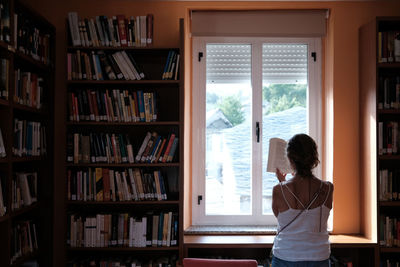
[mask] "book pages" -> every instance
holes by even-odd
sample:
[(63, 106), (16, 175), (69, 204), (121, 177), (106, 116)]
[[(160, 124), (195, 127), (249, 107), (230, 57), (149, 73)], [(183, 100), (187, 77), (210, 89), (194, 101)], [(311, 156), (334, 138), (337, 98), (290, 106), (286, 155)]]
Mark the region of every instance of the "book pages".
[(267, 172), (271, 172), (275, 173), (277, 168), (283, 173), (290, 173), (294, 171), (291, 169), (289, 161), (286, 155), (286, 151), (287, 143), (285, 140), (278, 138), (271, 138), (269, 141), (269, 152), (267, 166)]

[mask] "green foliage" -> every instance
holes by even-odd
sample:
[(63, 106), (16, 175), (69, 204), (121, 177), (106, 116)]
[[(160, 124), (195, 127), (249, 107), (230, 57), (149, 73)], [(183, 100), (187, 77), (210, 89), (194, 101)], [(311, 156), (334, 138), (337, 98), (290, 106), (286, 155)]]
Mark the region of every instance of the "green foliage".
[(266, 114), (269, 114), (289, 109), (298, 106), (302, 107), (306, 107), (307, 95), (307, 84), (272, 84), (266, 87), (263, 87), (263, 99), (267, 101), (269, 105)]
[(234, 126), (242, 123), (245, 119), (244, 113), (242, 110), (242, 105), (239, 99), (239, 97), (235, 96), (229, 96), (224, 98), (219, 102), (218, 106), (221, 110), (225, 116), (231, 123)]

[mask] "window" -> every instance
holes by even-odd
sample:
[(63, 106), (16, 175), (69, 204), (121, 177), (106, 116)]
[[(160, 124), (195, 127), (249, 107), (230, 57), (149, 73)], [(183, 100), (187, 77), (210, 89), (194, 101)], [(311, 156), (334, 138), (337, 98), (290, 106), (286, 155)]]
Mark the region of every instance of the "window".
[[(283, 38), (193, 37), (193, 44), (193, 202), (193, 225), (270, 225), (277, 224), (271, 208), (272, 187), (277, 183), (275, 174), (265, 172), (268, 155), (269, 137), (279, 137), (287, 140), (296, 133), (308, 133), (315, 139), (320, 147), (321, 105), (321, 91), (320, 38)], [(318, 168), (317, 175), (321, 176)]]

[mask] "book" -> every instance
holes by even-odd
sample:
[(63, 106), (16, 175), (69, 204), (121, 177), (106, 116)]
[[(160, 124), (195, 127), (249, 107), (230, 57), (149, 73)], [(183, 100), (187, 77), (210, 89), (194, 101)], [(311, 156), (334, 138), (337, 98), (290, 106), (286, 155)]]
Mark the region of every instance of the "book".
[(267, 172), (271, 172), (275, 173), (277, 168), (283, 173), (292, 173), (293, 171), (291, 167), (288, 159), (286, 155), (286, 151), (287, 143), (286, 141), (280, 138), (271, 138), (269, 141), (269, 150), (267, 166)]
[(147, 36), (147, 44), (150, 45), (153, 43), (153, 27), (154, 23), (153, 22), (154, 18), (153, 14), (147, 14), (146, 21), (147, 25), (146, 29), (147, 31), (146, 34), (147, 32), (146, 38)]
[(69, 12), (68, 15), (68, 20), (69, 24), (70, 34), (72, 41), (73, 46), (80, 46), (81, 44), (81, 40), (79, 36), (79, 32), (78, 17), (77, 12)]
[(3, 137), (1, 129), (0, 130), (0, 158), (3, 157), (7, 156), (6, 155), (6, 149), (4, 143)]
[(96, 179), (95, 177), (96, 185), (96, 200), (99, 201), (103, 201), (103, 192), (104, 188), (103, 181), (103, 173), (102, 168), (96, 168), (95, 171)]
[(123, 15), (117, 15), (116, 17), (118, 24), (118, 32), (120, 40), (120, 45), (123, 46), (123, 47), (128, 45), (127, 38), (127, 34), (125, 22), (125, 16)]
[(3, 181), (0, 176), (0, 216), (4, 216), (6, 213), (6, 207), (4, 195), (6, 195), (3, 192), (3, 188), (2, 181)]

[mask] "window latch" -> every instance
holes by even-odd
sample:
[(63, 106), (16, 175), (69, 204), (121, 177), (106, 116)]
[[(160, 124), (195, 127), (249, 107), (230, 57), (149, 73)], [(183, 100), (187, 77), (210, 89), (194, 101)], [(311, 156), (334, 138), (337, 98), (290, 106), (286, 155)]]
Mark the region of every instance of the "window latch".
[(198, 204), (199, 206), (202, 199), (202, 195), (198, 195)]
[(256, 133), (257, 143), (259, 143), (260, 139), (260, 129), (259, 122), (256, 122)]
[(202, 56), (203, 58), (203, 52), (199, 52), (198, 55), (198, 60), (200, 63)]
[(315, 63), (316, 62), (316, 58), (317, 56), (316, 52), (312, 52), (311, 54), (311, 58), (312, 56)]

